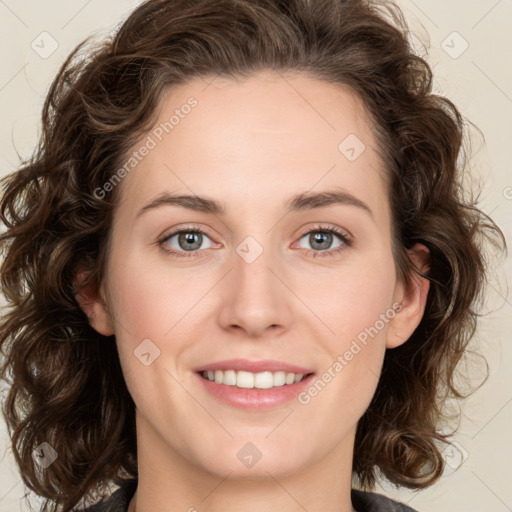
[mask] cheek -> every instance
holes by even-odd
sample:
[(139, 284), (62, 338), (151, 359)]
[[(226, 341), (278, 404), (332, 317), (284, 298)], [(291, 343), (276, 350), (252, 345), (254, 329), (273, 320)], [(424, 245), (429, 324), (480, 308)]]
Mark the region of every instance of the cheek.
[(138, 408), (143, 411), (147, 417), (158, 417), (161, 413), (161, 402), (155, 398), (158, 390), (166, 389), (166, 395), (171, 403), (179, 403), (180, 387), (173, 385), (173, 378), (165, 373), (167, 369), (171, 375), (176, 376), (176, 365), (181, 353), (186, 350), (188, 339), (184, 333), (187, 329), (188, 314), (193, 315), (193, 305), (201, 297), (200, 282), (181, 279), (177, 276), (170, 279), (169, 272), (165, 273), (162, 268), (152, 267), (133, 254), (116, 265), (113, 257), (109, 281), (109, 297), (113, 310), (117, 346), (126, 384)]
[[(343, 349), (355, 338), (359, 335), (364, 339), (364, 333), (370, 330), (375, 337), (384, 338), (389, 320), (395, 315), (391, 305), (395, 288), (395, 275), (392, 259), (382, 256), (378, 258), (352, 259), (348, 265), (333, 272), (312, 276), (303, 281), (300, 286), (302, 293), (311, 309), (323, 322), (324, 326), (329, 326), (330, 335), (325, 337), (333, 349)], [(374, 327), (378, 330), (376, 334)]]
[(386, 337), (389, 324), (396, 312), (392, 307), (393, 283), (388, 274), (375, 270), (375, 275), (369, 279), (366, 272), (356, 272), (355, 269), (337, 282), (331, 281), (331, 285), (337, 284), (337, 291), (324, 297), (324, 305), (322, 310), (320, 299), (316, 304), (320, 311), (319, 315), (332, 330), (334, 334), (327, 332), (316, 340), (325, 356), (316, 382), (311, 385), (299, 399), (302, 404), (310, 404), (319, 412), (318, 417), (328, 417), (331, 425), (339, 425), (340, 432), (357, 422), (369, 405), (377, 387), (386, 348)]
[(380, 261), (359, 261), (325, 281), (322, 294), (317, 286), (309, 296), (311, 308), (329, 329), (318, 339), (326, 356), (320, 379), (329, 386), (332, 400), (341, 401), (358, 409), (355, 414), (361, 414), (369, 403), (376, 388), (386, 347), (386, 340), (389, 323), (395, 316), (396, 310), (392, 307), (395, 279), (392, 260), (380, 257)]
[(148, 263), (149, 258), (133, 254), (118, 265), (113, 265), (110, 277), (110, 295), (115, 308), (115, 319), (119, 325), (122, 336), (127, 334), (134, 340), (148, 338), (162, 339), (187, 313), (197, 303), (205, 292), (206, 282), (198, 273), (190, 268), (176, 269), (169, 270), (169, 265)]

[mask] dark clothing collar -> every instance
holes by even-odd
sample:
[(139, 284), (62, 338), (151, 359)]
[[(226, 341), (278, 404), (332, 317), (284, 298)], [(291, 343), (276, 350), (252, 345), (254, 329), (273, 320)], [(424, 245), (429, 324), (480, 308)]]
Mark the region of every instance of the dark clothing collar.
[[(352, 489), (351, 496), (353, 507), (359, 512), (417, 512), (410, 508), (410, 507), (379, 494), (361, 491)], [(127, 512), (129, 504), (137, 488), (137, 479), (133, 478), (125, 481), (110, 497), (104, 498), (98, 503), (87, 508), (84, 512)]]

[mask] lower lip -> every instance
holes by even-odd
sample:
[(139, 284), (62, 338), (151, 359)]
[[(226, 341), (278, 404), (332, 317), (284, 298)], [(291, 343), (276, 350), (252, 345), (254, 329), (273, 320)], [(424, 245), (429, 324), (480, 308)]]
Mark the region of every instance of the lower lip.
[(283, 404), (293, 399), (308, 386), (314, 377), (314, 373), (306, 376), (299, 382), (288, 385), (279, 386), (266, 389), (259, 389), (255, 388), (249, 389), (235, 386), (220, 384), (204, 378), (198, 373), (195, 374), (200, 381), (208, 393), (212, 395), (221, 402), (237, 408), (256, 411), (270, 409)]

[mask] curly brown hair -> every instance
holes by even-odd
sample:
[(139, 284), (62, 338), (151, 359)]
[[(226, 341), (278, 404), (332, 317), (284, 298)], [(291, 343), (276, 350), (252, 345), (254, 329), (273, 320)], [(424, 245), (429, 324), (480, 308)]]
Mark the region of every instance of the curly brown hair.
[[(3, 380), (12, 377), (3, 410), (12, 440), (13, 452), (25, 484), (45, 500), (42, 510), (71, 510), (80, 500), (109, 483), (120, 484), (124, 477), (138, 475), (134, 403), (125, 385), (116, 346), (94, 330), (75, 299), (75, 279), (79, 268), (87, 273), (89, 282), (98, 286), (104, 276), (114, 211), (121, 186), (100, 197), (94, 192), (112, 177), (135, 142), (154, 125), (159, 102), (166, 89), (197, 77), (216, 76), (244, 77), (262, 69), (299, 72), (330, 83), (348, 85), (363, 101), (374, 121), (381, 155), (389, 175), (393, 251), (398, 277), (406, 283), (416, 271), (405, 251), (419, 241), (430, 250), (429, 291), (424, 317), (407, 343), (386, 352), (382, 374), (372, 402), (358, 424), (352, 470), (364, 489), (373, 489), (379, 471), (394, 484), (420, 489), (434, 483), (443, 472), (442, 445), (448, 437), (438, 430), (447, 397), (465, 397), (454, 381), (455, 370), (474, 334), (488, 269), (483, 242), (507, 250), (502, 231), (463, 190), (462, 182), (467, 171), (464, 118), (450, 100), (432, 93), (432, 72), (426, 60), (415, 54), (407, 38), (408, 26), (396, 4), (352, 0), (148, 0), (135, 9), (113, 37), (98, 44), (80, 43), (65, 61), (52, 84), (43, 107), (41, 142), (31, 158), (2, 180), (0, 216), (6, 228), (0, 237), (3, 260), (0, 273), (2, 289), (8, 305), (0, 324), (0, 346), (5, 359), (0, 373)], [(32, 457), (33, 449), (46, 441), (59, 453), (66, 453), (41, 474)]]

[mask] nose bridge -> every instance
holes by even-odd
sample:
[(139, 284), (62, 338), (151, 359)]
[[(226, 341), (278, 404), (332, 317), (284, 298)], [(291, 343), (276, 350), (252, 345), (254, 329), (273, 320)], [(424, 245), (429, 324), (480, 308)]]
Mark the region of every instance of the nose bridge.
[(280, 266), (272, 245), (270, 232), (261, 242), (252, 236), (248, 236), (237, 245), (232, 257), (233, 267), (228, 288), (229, 290), (222, 307), (221, 320), (225, 328), (235, 325), (244, 329), (251, 336), (256, 336), (272, 325), (287, 325), (289, 320), (288, 300), (286, 296), (286, 288), (277, 276)]

